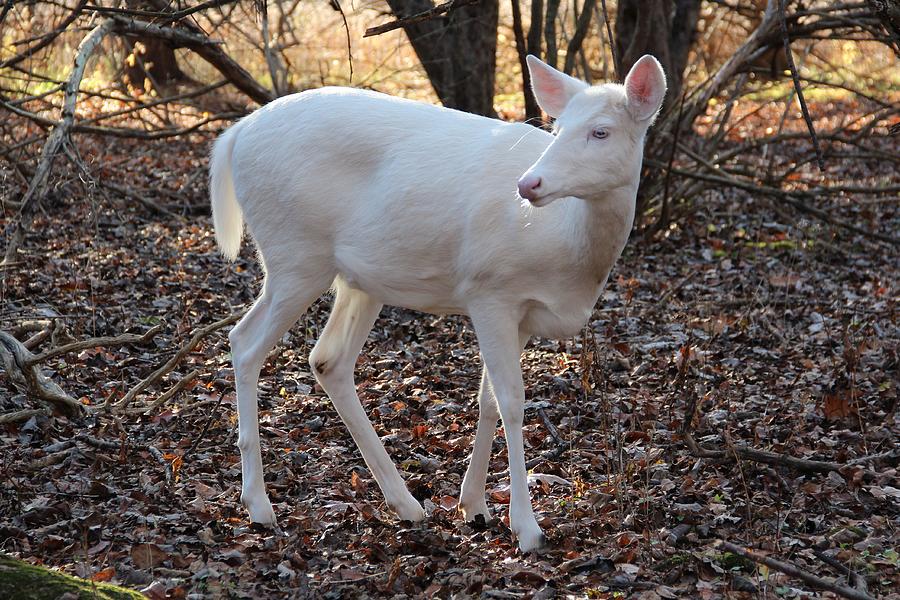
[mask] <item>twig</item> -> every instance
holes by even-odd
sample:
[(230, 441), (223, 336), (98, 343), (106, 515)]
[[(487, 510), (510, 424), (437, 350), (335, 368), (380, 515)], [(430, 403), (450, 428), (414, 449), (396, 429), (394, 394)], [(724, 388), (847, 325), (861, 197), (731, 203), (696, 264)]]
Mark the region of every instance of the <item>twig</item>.
[(889, 451), (878, 454), (861, 457), (851, 460), (847, 463), (850, 465), (855, 465), (864, 464), (868, 462), (875, 462), (885, 460), (896, 462), (899, 457), (900, 459), (900, 449), (895, 448)]
[(269, 28), (267, 0), (263, 0), (254, 2), (261, 21), (261, 25), (263, 42), (263, 52), (272, 83), (273, 89), (276, 96), (283, 96), (285, 91), (282, 85), (282, 80), (281, 73), (284, 73), (283, 65), (278, 64), (279, 62), (272, 50), (271, 43), (271, 38)]
[(113, 412), (118, 412), (131, 403), (134, 398), (145, 389), (158, 381), (169, 372), (206, 336), (218, 330), (235, 322), (243, 316), (245, 310), (241, 310), (196, 331), (187, 344), (181, 347), (173, 357), (149, 376), (140, 382), (132, 389), (118, 402), (111, 407)]
[(147, 36), (166, 40), (177, 46), (192, 48), (223, 44), (223, 42), (211, 39), (203, 35), (172, 27), (166, 27), (151, 23), (126, 18), (118, 16), (114, 16), (109, 19), (113, 21), (115, 32), (124, 35), (134, 35)]
[(348, 22), (339, 0), (331, 0), (331, 5), (341, 16), (346, 36), (347, 51), (349, 67), (349, 78), (348, 83), (352, 83), (352, 79), (354, 71), (352, 52), (351, 39)]
[(786, 4), (787, 0), (780, 0), (780, 23), (784, 49), (787, 63), (791, 73), (798, 100), (801, 107), (801, 111), (807, 126), (815, 153), (820, 171), (825, 172), (825, 163), (804, 95), (802, 91), (801, 84), (790, 47), (790, 41), (787, 28), (786, 17)]
[(670, 183), (675, 154), (679, 144), (686, 90), (683, 90), (679, 104), (678, 115), (675, 124), (674, 129), (672, 146), (665, 174), (663, 195), (659, 218), (651, 232), (658, 232), (669, 225), (670, 217)]
[(99, 184), (116, 192), (135, 199), (145, 206), (153, 211), (178, 220), (184, 220), (183, 216), (170, 210), (148, 198), (134, 189), (126, 186), (119, 185), (109, 181), (101, 180)]
[(612, 58), (614, 72), (616, 80), (621, 80), (620, 71), (621, 70), (614, 40), (617, 39), (613, 36), (607, 9), (606, 0), (601, 0), (601, 4), (607, 33), (607, 40), (609, 41), (610, 51)]
[(62, 355), (87, 349), (98, 347), (109, 347), (126, 345), (131, 344), (145, 344), (152, 340), (162, 329), (162, 324), (158, 324), (143, 334), (124, 334), (117, 336), (97, 337), (71, 343), (49, 350), (30, 359), (30, 366), (45, 362)]
[(165, 469), (165, 478), (167, 484), (171, 484), (174, 476), (172, 463), (166, 459), (164, 455), (160, 450), (153, 446), (148, 446), (148, 450)]
[(194, 379), (202, 372), (196, 368), (183, 377), (167, 391), (159, 396), (153, 403), (148, 406), (135, 409), (128, 411), (132, 414), (148, 414), (169, 400), (182, 390)]
[(864, 577), (859, 574), (837, 560), (834, 557), (830, 556), (819, 550), (814, 549), (813, 554), (818, 558), (847, 577), (851, 585), (862, 593), (868, 593), (867, 583)]
[(159, 19), (163, 22), (173, 22), (209, 8), (217, 7), (237, 2), (239, 0), (208, 0), (182, 10), (172, 12), (164, 11), (153, 11), (127, 8), (107, 7), (95, 5), (91, 5), (85, 6), (85, 10), (103, 14), (118, 14)]
[[(75, 123), (70, 127), (71, 132), (89, 133), (116, 137), (154, 140), (180, 136), (196, 131), (204, 125), (224, 120), (232, 120), (244, 116), (244, 112), (227, 112), (205, 117), (191, 125), (177, 128), (167, 128), (154, 131), (146, 131), (141, 129), (122, 127), (114, 127), (84, 124), (103, 119), (105, 115)], [(55, 127), (60, 123), (44, 116), (14, 106), (0, 99), (0, 107), (30, 120), (42, 126)]]
[(369, 37), (378, 35), (401, 28), (425, 21), (427, 21), (465, 6), (478, 3), (481, 0), (451, 0), (422, 12), (384, 24), (366, 29), (363, 37)]
[(561, 437), (557, 429), (548, 416), (546, 412), (543, 408), (538, 408), (537, 411), (545, 427), (553, 439), (556, 441), (557, 445), (566, 446), (567, 442)]
[(192, 444), (186, 452), (182, 456), (183, 459), (194, 452), (204, 438), (210, 427), (214, 419), (220, 416), (218, 411), (224, 397), (224, 394), (220, 394), (218, 399), (214, 408), (210, 412), (209, 416), (199, 434), (195, 438)]
[[(264, 105), (274, 99), (273, 93), (256, 81), (254, 77), (232, 58), (217, 44), (207, 44), (191, 48), (195, 53), (212, 66), (233, 85), (253, 100)], [(194, 35), (201, 36), (205, 35), (203, 31), (199, 26), (188, 19), (180, 19), (180, 29)], [(171, 3), (167, 0), (148, 0), (147, 4), (162, 12), (168, 10)]]
[(864, 592), (838, 585), (802, 570), (794, 565), (765, 556), (723, 540), (718, 540), (717, 545), (720, 548), (744, 558), (799, 579), (814, 587), (832, 592), (852, 600), (875, 600)]
[(8, 13), (11, 9), (15, 0), (6, 0), (4, 5), (2, 11), (0, 11), (0, 25), (4, 21)]

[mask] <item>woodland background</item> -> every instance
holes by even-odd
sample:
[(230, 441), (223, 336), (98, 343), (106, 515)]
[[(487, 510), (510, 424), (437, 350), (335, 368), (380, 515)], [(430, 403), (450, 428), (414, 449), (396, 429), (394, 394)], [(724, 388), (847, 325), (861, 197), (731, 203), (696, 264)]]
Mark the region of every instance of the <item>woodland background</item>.
[[(436, 5), (429, 0), (262, 0), (258, 2), (133, 0), (3, 0), (0, 7), (0, 215), (5, 260), (0, 270), (0, 552), (95, 582), (114, 582), (156, 598), (258, 597), (717, 598), (900, 597), (897, 299), (900, 183), (900, 5), (894, 0), (832, 2), (812, 0), (462, 0)], [(360, 397), (413, 491), (431, 513), (425, 525), (410, 527), (389, 514), (351, 439), (307, 368), (306, 358), (327, 315), (330, 298), (320, 300), (272, 353), (262, 375), (261, 420), (267, 479), (281, 527), (275, 532), (250, 525), (240, 504), (235, 400), (226, 333), (258, 291), (261, 275), (249, 243), (234, 266), (217, 256), (209, 217), (206, 172), (209, 143), (227, 125), (278, 95), (325, 85), (352, 85), (542, 126), (522, 65), (527, 52), (592, 83), (615, 79), (646, 51), (660, 58), (670, 77), (670, 93), (648, 141), (636, 229), (587, 328), (576, 339), (532, 341), (523, 357), (528, 399), (525, 430), (536, 508), (552, 543), (544, 554), (519, 556), (502, 519), (486, 526), (466, 525), (455, 508), (474, 428), (479, 356), (468, 320), (386, 308), (357, 365)], [(489, 497), (496, 515), (508, 503), (503, 436), (495, 439)], [(87, 583), (86, 599), (107, 593)], [(4, 565), (0, 585), (16, 584)]]

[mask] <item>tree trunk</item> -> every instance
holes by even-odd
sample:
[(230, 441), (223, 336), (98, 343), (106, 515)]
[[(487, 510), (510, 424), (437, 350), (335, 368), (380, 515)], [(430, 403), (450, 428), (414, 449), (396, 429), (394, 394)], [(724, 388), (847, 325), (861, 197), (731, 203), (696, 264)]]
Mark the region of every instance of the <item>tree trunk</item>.
[(900, 0), (866, 0), (874, 13), (880, 20), (887, 34), (886, 44), (890, 46), (898, 57), (900, 57)]
[(139, 90), (148, 91), (154, 88), (161, 96), (166, 94), (174, 85), (191, 80), (179, 69), (172, 45), (168, 41), (157, 38), (140, 37), (134, 40), (128, 38), (124, 38), (125, 45), (128, 52), (122, 74), (123, 83)]
[[(174, 46), (165, 39), (142, 37), (123, 37), (127, 53), (122, 69), (122, 82), (127, 86), (143, 91), (156, 90), (160, 96), (164, 96), (177, 84), (192, 81), (181, 70), (177, 62)], [(130, 9), (151, 10), (155, 7), (143, 0), (127, 0), (126, 5)]]
[(513, 19), (513, 27), (519, 61), (522, 74), (522, 80), (525, 111), (525, 118), (527, 122), (540, 117), (540, 109), (536, 101), (531, 85), (530, 73), (528, 69), (526, 57), (530, 52), (525, 38), (520, 7), (519, 0), (511, 0), (511, 4)]
[[(488, 116), (496, 116), (493, 105), (495, 76), (497, 31), (499, 12), (499, 0), (483, 0), (477, 4), (456, 9), (444, 16), (406, 26), (405, 31), (441, 102), (447, 107)], [(397, 18), (404, 18), (431, 9), (435, 5), (429, 0), (386, 0)]]
[(666, 106), (674, 106), (680, 98), (684, 72), (690, 50), (696, 35), (696, 30), (700, 12), (701, 0), (619, 0), (615, 24), (618, 72), (624, 75), (643, 54), (652, 54), (660, 61), (666, 73), (668, 88)]

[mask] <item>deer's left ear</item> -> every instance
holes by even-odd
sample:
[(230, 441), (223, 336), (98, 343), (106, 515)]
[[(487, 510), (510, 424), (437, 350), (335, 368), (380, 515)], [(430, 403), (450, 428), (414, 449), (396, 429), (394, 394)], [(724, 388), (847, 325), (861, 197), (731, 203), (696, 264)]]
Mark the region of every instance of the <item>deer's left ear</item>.
[(652, 120), (657, 114), (662, 104), (666, 91), (666, 79), (664, 71), (657, 59), (650, 55), (644, 55), (633, 66), (626, 78), (625, 83), (628, 111), (638, 121)]

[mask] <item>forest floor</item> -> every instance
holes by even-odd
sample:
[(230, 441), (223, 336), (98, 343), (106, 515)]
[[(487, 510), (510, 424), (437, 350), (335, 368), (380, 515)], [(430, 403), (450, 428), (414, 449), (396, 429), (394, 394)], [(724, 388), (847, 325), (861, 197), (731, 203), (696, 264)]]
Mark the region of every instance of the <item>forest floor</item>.
[[(595, 311), (587, 339), (533, 340), (524, 353), (527, 458), (534, 459), (532, 495), (550, 546), (541, 554), (520, 555), (504, 522), (508, 497), (505, 443), (496, 436), (488, 486), (489, 505), (499, 518), (487, 525), (467, 525), (456, 511), (457, 497), (475, 430), (480, 363), (469, 320), (385, 308), (357, 364), (359, 394), (380, 436), (430, 517), (422, 524), (401, 523), (391, 514), (346, 430), (309, 371), (307, 355), (327, 317), (330, 299), (321, 299), (272, 353), (261, 375), (260, 414), (267, 483), (281, 527), (276, 531), (250, 525), (241, 504), (234, 393), (226, 327), (209, 334), (171, 372), (116, 412), (105, 410), (177, 352), (196, 330), (249, 305), (259, 288), (261, 273), (248, 242), (235, 266), (216, 253), (209, 216), (160, 214), (205, 204), (205, 135), (191, 139), (154, 146), (126, 140), (104, 140), (83, 153), (101, 184), (85, 195), (74, 173), (32, 227), (20, 263), (3, 271), (1, 328), (10, 330), (28, 320), (47, 320), (53, 333), (35, 351), (77, 339), (162, 328), (149, 344), (90, 349), (53, 359), (42, 366), (69, 394), (96, 409), (87, 417), (70, 418), (57, 413), (0, 425), (0, 551), (87, 578), (144, 589), (151, 598), (408, 597), (554, 598), (808, 598), (836, 596), (720, 547), (720, 540), (737, 544), (873, 597), (900, 598), (900, 484), (898, 480), (898, 249), (799, 215), (768, 200), (733, 191), (705, 194), (696, 211), (657, 240), (630, 243)], [(900, 228), (898, 203), (831, 202), (830, 214), (894, 236)], [(40, 406), (0, 376), (0, 414)], [(160, 395), (195, 369), (200, 372), (169, 400), (148, 409)], [(745, 447), (776, 453), (768, 463), (749, 457)], [(832, 465), (786, 461), (784, 457), (839, 463)]]

